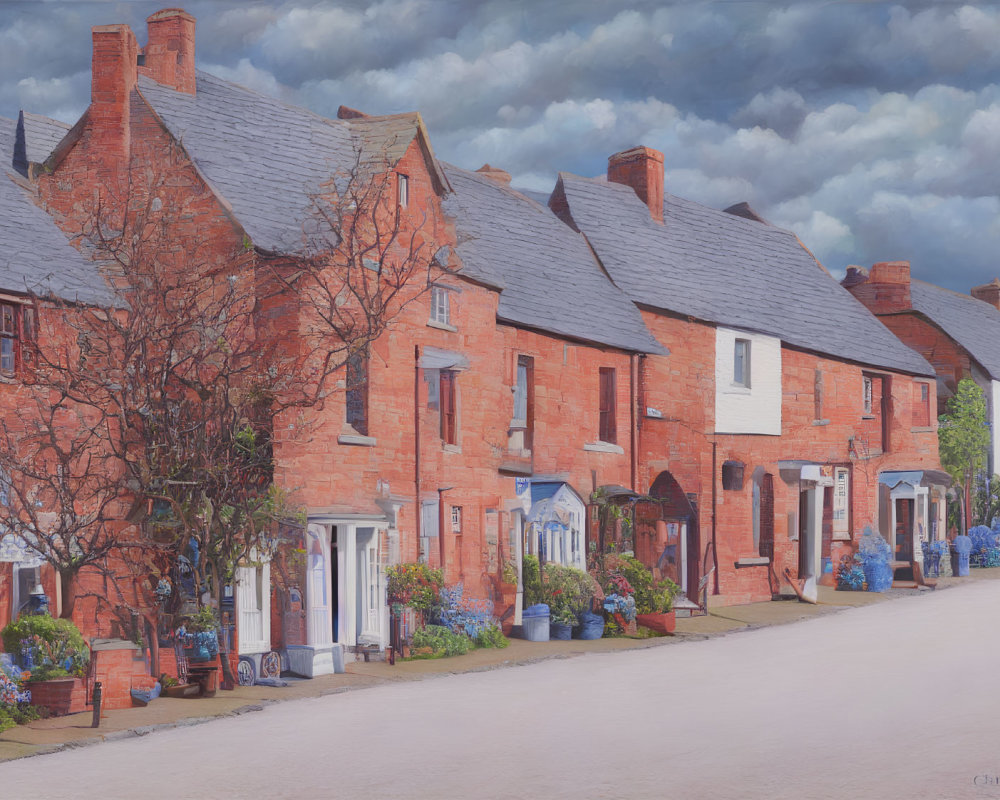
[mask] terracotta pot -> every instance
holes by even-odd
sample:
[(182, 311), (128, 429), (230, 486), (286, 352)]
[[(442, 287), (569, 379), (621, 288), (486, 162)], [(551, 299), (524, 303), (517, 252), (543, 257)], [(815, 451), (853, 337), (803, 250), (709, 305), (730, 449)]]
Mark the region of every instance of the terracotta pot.
[(31, 705), (48, 708), (49, 712), (52, 716), (63, 716), (69, 714), (72, 700), (72, 695), (75, 684), (75, 678), (67, 677), (44, 681), (29, 682), (28, 687), (31, 692)]
[(674, 610), (669, 612), (656, 614), (637, 614), (636, 618), (636, 622), (640, 625), (665, 634), (672, 634), (676, 626), (676, 618)]

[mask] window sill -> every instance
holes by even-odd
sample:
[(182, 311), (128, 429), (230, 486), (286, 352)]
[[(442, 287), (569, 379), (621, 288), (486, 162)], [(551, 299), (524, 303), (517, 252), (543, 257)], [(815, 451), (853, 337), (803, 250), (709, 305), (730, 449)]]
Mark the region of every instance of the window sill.
[(724, 394), (745, 395), (751, 395), (753, 390), (749, 387), (737, 384), (732, 384), (722, 390)]
[(916, 433), (935, 432), (936, 429), (932, 426), (914, 426), (916, 427), (911, 427), (910, 432), (912, 433)]
[(607, 442), (599, 441), (598, 442), (586, 443), (583, 446), (584, 451), (607, 453), (611, 453), (620, 455), (624, 455), (624, 449), (619, 445)]
[(877, 419), (877, 416), (872, 414), (863, 414), (861, 418), (863, 420), (873, 420)]
[(460, 445), (454, 444), (442, 443), (442, 448), (443, 452), (450, 453), (456, 453), (460, 454), (462, 451)]
[(456, 332), (458, 331), (457, 327), (447, 323), (443, 323), (435, 320), (429, 320), (426, 326), (438, 329), (452, 332)]
[(376, 437), (365, 436), (358, 434), (342, 434), (338, 436), (338, 444), (346, 445), (370, 447), (376, 446)]
[(830, 419), (819, 419), (812, 422), (812, 426), (825, 426), (830, 424)]
[(771, 563), (769, 557), (747, 557), (738, 559), (734, 562), (734, 566), (736, 569), (759, 566), (765, 566)]

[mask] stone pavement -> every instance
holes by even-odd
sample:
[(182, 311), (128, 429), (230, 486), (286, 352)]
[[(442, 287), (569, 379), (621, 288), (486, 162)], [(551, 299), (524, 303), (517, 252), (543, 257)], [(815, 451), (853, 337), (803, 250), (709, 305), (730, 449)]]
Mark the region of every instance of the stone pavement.
[[(92, 712), (41, 720), (0, 733), (0, 762), (122, 738), (145, 735), (159, 729), (198, 724), (216, 718), (260, 711), (267, 704), (286, 700), (327, 695), (401, 681), (421, 680), (437, 676), (518, 666), (554, 658), (567, 658), (588, 654), (673, 645), (692, 639), (700, 639), (773, 625), (792, 623), (858, 606), (882, 602), (931, 590), (893, 589), (883, 594), (860, 592), (840, 592), (821, 586), (817, 605), (785, 600), (715, 608), (706, 616), (678, 619), (676, 636), (645, 639), (607, 638), (591, 641), (580, 640), (536, 642), (514, 639), (502, 650), (480, 649), (463, 656), (435, 660), (399, 661), (394, 667), (385, 662), (349, 663), (345, 674), (324, 676), (310, 680), (288, 678), (288, 687), (239, 687), (232, 691), (220, 691), (212, 698), (177, 699), (161, 697), (142, 707), (104, 712), (99, 728), (91, 728)], [(971, 581), (1000, 579), (1000, 568), (972, 570), (969, 578), (943, 578), (938, 581), (938, 590)]]

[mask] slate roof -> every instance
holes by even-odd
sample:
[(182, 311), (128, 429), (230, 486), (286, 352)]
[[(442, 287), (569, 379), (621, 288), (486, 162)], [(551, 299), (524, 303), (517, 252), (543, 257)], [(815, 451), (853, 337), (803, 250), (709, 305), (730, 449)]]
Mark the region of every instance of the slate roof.
[(458, 242), (457, 252), (462, 261), (461, 274), (500, 289), (498, 319), (575, 339), (637, 352), (664, 353), (645, 326), (637, 307), (604, 274), (583, 238), (556, 218), (545, 206), (506, 186), (472, 172), (445, 164), (443, 169), (454, 191), (444, 201), (445, 212), (454, 217)]
[(236, 219), (259, 249), (276, 253), (305, 254), (318, 242), (309, 236), (325, 234), (315, 223), (313, 199), (346, 179), (361, 161), (397, 161), (423, 126), (418, 113), (334, 121), (199, 71), (195, 95), (179, 92), (140, 75), (138, 85), (141, 94), (173, 135), (183, 146), (208, 183), (231, 209)]
[(640, 305), (687, 315), (709, 322), (777, 336), (786, 344), (850, 361), (920, 375), (934, 375), (933, 369), (920, 355), (906, 346), (825, 271), (792, 233), (670, 195), (664, 195), (664, 225), (652, 221), (646, 206), (629, 186), (560, 173), (555, 193), (564, 192), (574, 224), (584, 232), (614, 282)]
[[(71, 246), (66, 238), (47, 213), (33, 203), (29, 191), (14, 174), (12, 164), (16, 132), (16, 122), (0, 117), (0, 151), (4, 165), (0, 169), (0, 290), (56, 296), (64, 300), (103, 304), (111, 301), (111, 295), (95, 264)], [(51, 120), (53, 130), (62, 125)]]
[(70, 125), (40, 115), (21, 111), (21, 117), (25, 138), (26, 156), (28, 162), (41, 164), (45, 162), (48, 157), (70, 129)]
[(918, 280), (911, 280), (911, 300), (912, 308), (927, 317), (966, 350), (989, 374), (992, 379), (1000, 380), (1000, 312), (990, 304), (973, 297)]

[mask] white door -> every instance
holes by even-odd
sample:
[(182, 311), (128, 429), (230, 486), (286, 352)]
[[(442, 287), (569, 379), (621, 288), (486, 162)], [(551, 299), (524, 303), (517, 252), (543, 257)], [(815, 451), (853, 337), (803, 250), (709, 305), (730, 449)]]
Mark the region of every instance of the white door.
[(308, 611), (307, 624), (308, 643), (313, 646), (321, 646), (331, 644), (332, 628), (330, 613), (330, 595), (329, 552), (326, 526), (313, 524), (308, 526), (307, 532), (306, 599)]
[(381, 641), (381, 623), (383, 604), (382, 595), (383, 591), (379, 560), (381, 532), (374, 528), (356, 528), (357, 544), (357, 562), (358, 566), (357, 595), (358, 641), (377, 643)]
[(265, 563), (258, 566), (238, 566), (236, 572), (239, 645), (239, 654), (266, 652), (270, 650), (270, 595), (269, 564)]

